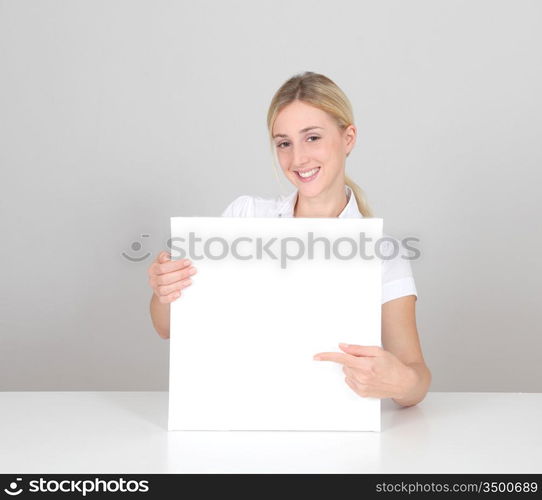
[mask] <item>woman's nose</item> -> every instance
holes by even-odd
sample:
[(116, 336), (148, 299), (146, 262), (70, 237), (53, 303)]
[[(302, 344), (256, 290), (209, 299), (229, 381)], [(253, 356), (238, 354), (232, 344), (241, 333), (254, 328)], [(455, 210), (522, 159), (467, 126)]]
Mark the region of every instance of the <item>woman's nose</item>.
[(305, 165), (308, 161), (308, 156), (303, 146), (297, 146), (294, 150), (293, 160), (296, 167), (301, 167)]

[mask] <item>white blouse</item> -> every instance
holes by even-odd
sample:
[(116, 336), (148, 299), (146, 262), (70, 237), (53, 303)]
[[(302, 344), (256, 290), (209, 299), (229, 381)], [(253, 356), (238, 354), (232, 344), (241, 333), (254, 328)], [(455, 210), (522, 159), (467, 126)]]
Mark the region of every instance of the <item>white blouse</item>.
[[(222, 216), (247, 217), (293, 217), (293, 212), (297, 198), (297, 189), (290, 194), (272, 198), (263, 198), (258, 196), (242, 195), (233, 200), (223, 211)], [(396, 246), (401, 251), (392, 259), (382, 259), (382, 303), (404, 296), (413, 295), (418, 296), (409, 260), (400, 257), (407, 257), (408, 253), (398, 240), (387, 235), (382, 236), (396, 241)], [(358, 208), (357, 203), (350, 187), (345, 185), (348, 203), (338, 217), (359, 218), (363, 217)], [(382, 256), (392, 255), (394, 250), (392, 242), (385, 240), (381, 247)]]

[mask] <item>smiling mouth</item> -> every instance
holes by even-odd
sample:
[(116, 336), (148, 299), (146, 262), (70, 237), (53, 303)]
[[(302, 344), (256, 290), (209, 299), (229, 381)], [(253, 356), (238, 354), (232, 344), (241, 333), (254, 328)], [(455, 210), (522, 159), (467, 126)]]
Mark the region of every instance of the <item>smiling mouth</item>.
[(301, 171), (295, 171), (296, 176), (303, 182), (309, 182), (315, 179), (318, 175), (321, 168), (322, 167), (315, 167), (315, 168), (307, 170)]

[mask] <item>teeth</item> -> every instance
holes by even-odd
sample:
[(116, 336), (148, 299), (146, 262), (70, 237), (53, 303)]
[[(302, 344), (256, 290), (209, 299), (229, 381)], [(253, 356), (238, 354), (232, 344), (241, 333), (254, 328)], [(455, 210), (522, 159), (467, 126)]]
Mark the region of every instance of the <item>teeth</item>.
[(316, 168), (304, 173), (298, 172), (298, 173), (301, 177), (306, 178), (311, 176), (318, 171), (319, 168)]

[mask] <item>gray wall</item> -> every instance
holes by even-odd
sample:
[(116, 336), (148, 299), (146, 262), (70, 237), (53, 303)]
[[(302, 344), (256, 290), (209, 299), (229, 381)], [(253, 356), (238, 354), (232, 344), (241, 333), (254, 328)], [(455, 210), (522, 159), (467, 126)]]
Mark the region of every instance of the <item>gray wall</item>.
[(150, 258), (134, 265), (120, 255), (135, 241), (144, 245), (134, 256), (162, 250), (168, 237), (170, 216), (191, 215), (216, 216), (239, 194), (278, 196), (294, 189), (285, 178), (277, 183), (266, 136), (265, 117), (272, 94), (290, 76), (306, 69), (326, 74), (345, 90), (354, 107), (360, 138), (347, 163), (347, 171), (365, 190), (376, 213), (384, 219), (386, 232), (395, 236), (418, 235), (423, 257), (412, 264), (419, 293), (417, 316), (424, 353), (433, 374), (432, 391), (542, 392), (542, 333), (539, 320), (541, 231), (538, 219), (542, 128), (540, 51), (542, 2), (534, 1), (277, 1), (270, 2), (76, 1), (0, 1), (0, 117), (1, 213), (0, 390), (167, 390), (169, 345), (153, 331), (148, 312), (150, 294), (146, 273)]

